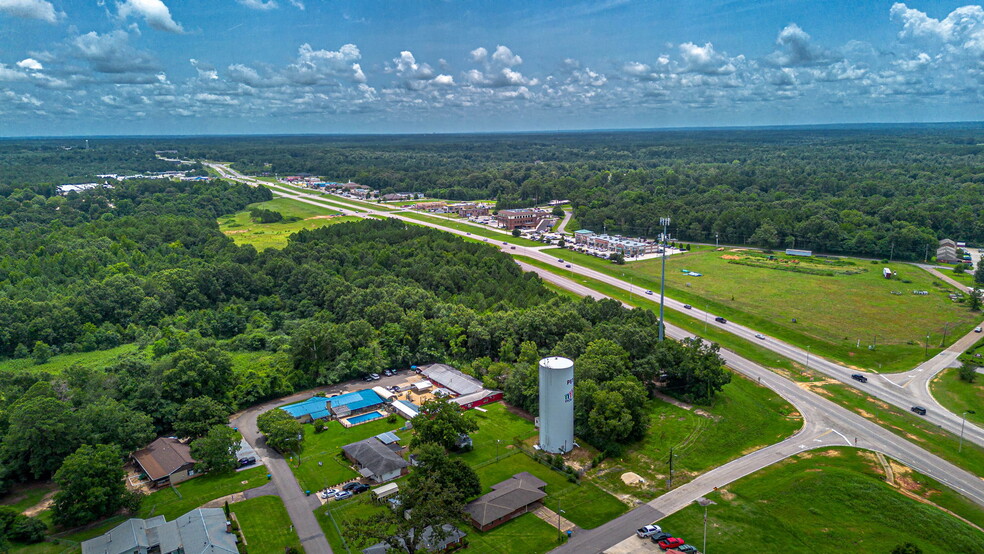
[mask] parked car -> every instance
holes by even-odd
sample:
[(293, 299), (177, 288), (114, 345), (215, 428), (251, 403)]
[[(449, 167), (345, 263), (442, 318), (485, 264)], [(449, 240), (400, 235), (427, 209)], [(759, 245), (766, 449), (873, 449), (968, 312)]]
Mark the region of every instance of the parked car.
[(654, 542), (658, 543), (658, 542), (672, 537), (672, 535), (663, 531), (662, 531), (655, 534), (650, 537)]
[(982, 327), (979, 326), (974, 329), (974, 332), (979, 333), (983, 332), (982, 331)]
[(372, 380), (378, 380), (381, 378), (378, 374), (374, 373), (372, 373), (371, 372), (370, 377)]
[(852, 373), (851, 378), (862, 383), (866, 383), (868, 379), (867, 378), (867, 377), (861, 374), (853, 374)]
[(927, 411), (926, 408), (919, 406), (913, 406), (912, 408), (911, 406), (911, 411), (919, 415), (926, 415)]
[(676, 548), (679, 552), (688, 553), (694, 553), (699, 551), (695, 546), (689, 544), (685, 544)]
[(684, 304), (683, 307), (685, 309), (692, 309), (692, 306), (688, 304)]
[(343, 500), (349, 498), (353, 496), (353, 493), (350, 491), (342, 491), (335, 495), (335, 500)]
[(373, 380), (374, 379), (370, 376), (372, 375), (365, 375), (363, 379), (364, 381), (369, 382)]
[(345, 491), (351, 491), (356, 488), (362, 485), (363, 484), (356, 481), (354, 481), (344, 485), (342, 488)]
[(727, 323), (727, 321), (724, 317), (718, 316), (716, 318), (715, 316), (715, 321), (719, 323)]
[(648, 538), (658, 533), (662, 532), (661, 528), (657, 525), (651, 524), (638, 529), (636, 534), (641, 538)]
[(353, 494), (359, 494), (367, 491), (370, 489), (369, 485), (359, 483), (354, 487), (349, 492)]
[(663, 551), (679, 547), (685, 543), (684, 539), (677, 537), (671, 537), (659, 542), (658, 545)]
[(244, 466), (251, 465), (256, 463), (256, 458), (251, 456), (250, 457), (246, 457), (242, 458), (239, 459), (238, 462), (240, 466)]
[(763, 340), (766, 338), (763, 334), (759, 333), (755, 334), (755, 337), (761, 340)]
[(336, 496), (340, 491), (334, 488), (323, 490), (320, 495), (322, 499), (329, 499)]
[(648, 289), (644, 292), (648, 295), (652, 295), (654, 294), (652, 290), (648, 290)]

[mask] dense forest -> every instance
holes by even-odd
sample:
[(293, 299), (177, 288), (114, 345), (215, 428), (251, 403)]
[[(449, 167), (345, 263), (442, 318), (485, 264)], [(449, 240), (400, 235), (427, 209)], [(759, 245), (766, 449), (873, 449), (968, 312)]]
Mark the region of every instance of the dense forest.
[[(673, 393), (700, 403), (730, 380), (714, 347), (701, 343), (658, 343), (654, 315), (648, 310), (627, 310), (615, 301), (574, 300), (556, 295), (498, 250), (435, 230), (391, 221), (345, 223), (297, 233), (283, 250), (237, 246), (217, 229), (216, 217), (271, 198), (269, 190), (215, 180), (201, 183), (129, 180), (112, 187), (46, 197), (30, 187), (9, 187), (0, 204), (0, 356), (43, 364), (53, 356), (130, 345), (132, 351), (97, 367), (77, 363), (52, 375), (38, 369), (0, 371), (0, 485), (67, 474), (96, 445), (106, 460), (141, 447), (161, 433), (200, 437), (234, 410), (316, 385), (336, 383), (388, 368), (435, 362), (450, 363), (503, 390), (509, 402), (535, 412), (537, 392), (536, 360), (549, 353), (578, 359), (578, 431), (584, 439), (610, 451), (642, 435), (649, 424), (640, 404), (659, 377)], [(60, 521), (78, 523), (85, 519), (66, 512)]]
[[(634, 236), (654, 236), (658, 217), (671, 217), (671, 235), (682, 240), (797, 248), (922, 261), (939, 238), (984, 242), (980, 203), (984, 185), (984, 130), (978, 125), (931, 125), (911, 127), (887, 127), (603, 132), (505, 135), (332, 136), (117, 139), (93, 140), (90, 150), (79, 149), (81, 141), (0, 141), (0, 184), (48, 184), (59, 178), (84, 178), (84, 174), (135, 168), (160, 168), (168, 163), (154, 158), (154, 150), (175, 150), (182, 159), (224, 159), (247, 173), (278, 175), (306, 172), (336, 180), (351, 179), (386, 192), (417, 191), (432, 197), (464, 200), (496, 199), (500, 208), (523, 206), (552, 199), (571, 199), (578, 223), (583, 227)], [(50, 167), (73, 167), (74, 176)]]

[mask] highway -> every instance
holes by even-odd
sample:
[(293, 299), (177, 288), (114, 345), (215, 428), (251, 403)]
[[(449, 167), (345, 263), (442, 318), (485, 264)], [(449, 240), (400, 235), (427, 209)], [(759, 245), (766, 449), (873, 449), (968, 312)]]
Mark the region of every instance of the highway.
[[(722, 349), (721, 354), (729, 367), (775, 391), (797, 408), (804, 420), (804, 427), (792, 437), (718, 467), (594, 530), (581, 531), (558, 551), (567, 552), (601, 552), (616, 545), (626, 537), (636, 540), (632, 535), (636, 528), (680, 509), (697, 498), (744, 476), (801, 451), (838, 445), (859, 447), (880, 452), (951, 487), (978, 504), (984, 506), (984, 482), (977, 476), (952, 464), (848, 410), (816, 394), (801, 388), (791, 381), (730, 351)], [(810, 354), (810, 367), (886, 401), (908, 409), (918, 398), (906, 387), (916, 383), (928, 382), (928, 377), (949, 364), (950, 354), (944, 353), (911, 372), (911, 379), (903, 386), (881, 375), (873, 376), (867, 384), (856, 383), (850, 377), (851, 370)], [(721, 324), (714, 322), (712, 314), (706, 314), (709, 323), (753, 342), (757, 342), (782, 355), (806, 365), (807, 352), (773, 339), (760, 340), (755, 338), (755, 331), (732, 323)], [(211, 166), (230, 178), (277, 188), (280, 195), (328, 208), (318, 196), (242, 176), (221, 165)], [(602, 297), (599, 293), (554, 273), (520, 263), (524, 269), (535, 271), (544, 279), (579, 294)], [(567, 268), (555, 258), (542, 253), (535, 247), (516, 246), (490, 242), (498, 248)], [(639, 291), (638, 287), (588, 268), (573, 265), (569, 270), (627, 290)], [(395, 218), (465, 236), (465, 232), (403, 217), (398, 214), (368, 210), (368, 214), (352, 212), (348, 215), (364, 216), (371, 214)], [(933, 409), (926, 417), (950, 429), (954, 415)], [(984, 437), (978, 427), (968, 424), (964, 439), (979, 444), (984, 443)], [(667, 299), (667, 306), (700, 319), (706, 315), (698, 309), (685, 310), (682, 303)], [(691, 335), (676, 327), (667, 324), (667, 336), (678, 339)]]

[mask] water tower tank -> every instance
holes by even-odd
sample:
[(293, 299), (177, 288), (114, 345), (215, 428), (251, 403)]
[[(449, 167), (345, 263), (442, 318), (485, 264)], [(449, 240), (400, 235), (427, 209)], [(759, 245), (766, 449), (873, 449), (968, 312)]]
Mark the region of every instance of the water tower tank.
[(552, 453), (564, 453), (572, 450), (574, 443), (574, 363), (569, 359), (560, 357), (548, 357), (539, 361), (539, 393), (540, 449)]

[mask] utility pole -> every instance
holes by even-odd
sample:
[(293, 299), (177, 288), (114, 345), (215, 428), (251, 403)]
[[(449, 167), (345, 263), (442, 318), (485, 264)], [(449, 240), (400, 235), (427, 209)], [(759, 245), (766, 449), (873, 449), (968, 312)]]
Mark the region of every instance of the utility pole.
[(806, 369), (809, 370), (809, 363), (811, 350), (811, 346), (807, 346), (806, 366)]
[(719, 234), (717, 233), (715, 233), (715, 242), (716, 242), (715, 246), (718, 247), (719, 247)]
[(703, 545), (702, 552), (705, 554), (707, 553), (707, 522), (708, 518), (707, 511), (709, 505), (717, 504), (706, 497), (702, 497), (696, 500), (697, 503), (705, 508), (704, 515), (704, 530)]
[(672, 489), (673, 467), (673, 447), (670, 448), (669, 467), (669, 473), (668, 486), (667, 484), (668, 489)]
[(889, 261), (892, 261), (894, 254), (894, 242), (891, 243), (890, 256)]
[(944, 327), (943, 336), (939, 347), (943, 347), (945, 342), (947, 331), (948, 326), (949, 322), (946, 322)]
[(665, 337), (664, 309), (665, 305), (665, 271), (667, 227), (670, 223), (670, 218), (660, 218), (660, 223), (663, 227), (662, 267), (661, 276), (660, 303), (660, 313), (659, 322), (658, 339), (661, 343)]
[(962, 417), (960, 439), (958, 450), (958, 454), (962, 452), (962, 443), (964, 430), (964, 426), (967, 414), (974, 414), (977, 412), (973, 410), (968, 410), (963, 412)]
[(924, 352), (924, 358), (928, 357), (928, 345), (930, 337), (929, 333), (927, 333), (926, 338)]

